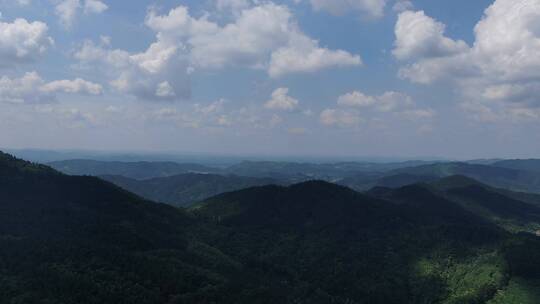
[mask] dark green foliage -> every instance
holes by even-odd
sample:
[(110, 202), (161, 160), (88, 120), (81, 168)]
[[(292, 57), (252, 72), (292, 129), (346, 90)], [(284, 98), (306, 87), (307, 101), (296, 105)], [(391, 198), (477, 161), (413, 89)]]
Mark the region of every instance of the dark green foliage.
[(185, 207), (213, 196), (223, 193), (251, 187), (278, 183), (277, 181), (267, 178), (259, 178), (243, 177), (231, 175), (197, 174), (192, 173), (145, 180), (137, 180), (119, 176), (101, 176), (101, 178), (113, 183), (144, 198), (159, 202), (165, 203), (179, 207)]
[(429, 184), (443, 195), (456, 202), (469, 211), (497, 224), (512, 232), (525, 231), (532, 233), (536, 233), (540, 228), (540, 207), (537, 202), (535, 195), (494, 188), (483, 184), (464, 176), (452, 176)]
[(437, 196), (424, 187), (415, 186), (400, 189), (388, 195), (391, 202), (371, 198), (341, 187), (321, 182), (310, 182), (286, 188), (276, 186), (255, 188), (222, 195), (193, 208), (193, 212), (201, 217), (215, 222), (216, 228), (206, 237), (226, 253), (244, 260), (256, 260), (252, 268), (263, 267), (264, 271), (281, 271), (288, 275), (286, 289), (289, 296), (280, 302), (293, 302), (306, 296), (301, 294), (295, 298), (304, 285), (317, 287), (317, 291), (338, 303), (374, 303), (481, 303), (491, 298), (506, 282), (504, 258), (498, 253), (499, 244), (506, 238), (507, 234), (451, 202)]
[(187, 304), (296, 303), (376, 304), (471, 303), (519, 303), (523, 299), (535, 299), (534, 286), (538, 286), (540, 270), (540, 241), (531, 234), (514, 235), (501, 228), (482, 213), (471, 212), (462, 201), (454, 201), (449, 190), (463, 189), (452, 194), (472, 200), (478, 198), (496, 201), (493, 205), (485, 203), (482, 207), (494, 213), (507, 213), (507, 204), (521, 205), (516, 199), (502, 198), (484, 189), (467, 188), (471, 183), (457, 182), (451, 186), (438, 188), (432, 185), (415, 185), (396, 189), (382, 188), (363, 194), (330, 183), (313, 181), (287, 187), (264, 186), (219, 195), (186, 210), (146, 201), (98, 178), (65, 176), (46, 167), (31, 164), (0, 154), (0, 303), (48, 304), (147, 303)]
[(380, 174), (376, 175), (358, 174), (354, 176), (345, 178), (339, 181), (339, 184), (349, 187), (358, 191), (366, 191), (376, 187), (393, 188), (397, 188), (413, 184), (434, 181), (439, 179), (439, 177), (426, 175), (419, 175), (404, 173), (392, 174), (394, 173), (385, 173), (388, 175), (382, 175)]

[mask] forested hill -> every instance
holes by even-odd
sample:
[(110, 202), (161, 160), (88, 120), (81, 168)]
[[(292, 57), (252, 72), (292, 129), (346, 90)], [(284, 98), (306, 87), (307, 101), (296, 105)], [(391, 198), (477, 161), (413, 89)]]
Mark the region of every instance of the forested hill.
[(195, 173), (188, 173), (179, 175), (143, 180), (137, 180), (121, 176), (100, 176), (100, 178), (111, 182), (127, 190), (137, 194), (145, 198), (179, 207), (186, 207), (213, 196), (223, 193), (247, 188), (255, 186), (274, 184), (278, 184), (281, 182), (268, 178), (264, 178), (244, 177), (232, 175), (199, 174)]
[[(537, 290), (540, 271), (539, 243), (533, 234), (516, 235), (505, 232), (504, 228), (482, 214), (471, 212), (460, 203), (451, 200), (428, 185), (414, 185), (396, 189), (385, 189), (383, 197), (359, 194), (346, 188), (323, 182), (308, 182), (289, 187), (269, 186), (259, 187), (221, 195), (193, 207), (191, 211), (201, 218), (214, 222), (217, 229), (207, 235), (208, 240), (230, 255), (242, 260), (248, 260), (279, 273), (287, 276), (287, 284), (277, 285), (269, 295), (277, 294), (288, 303), (298, 298), (309, 299), (304, 303), (329, 303), (333, 300), (342, 303), (406, 303), (535, 303), (540, 298)], [(300, 292), (303, 286), (317, 286), (318, 290), (310, 297)]]
[(116, 175), (139, 180), (170, 176), (175, 175), (189, 173), (205, 173), (220, 172), (218, 168), (213, 168), (197, 164), (183, 164), (172, 162), (125, 162), (111, 161), (111, 162), (91, 160), (67, 160), (63, 161), (51, 162), (48, 165), (64, 173), (72, 175), (89, 175), (93, 176), (110, 175)]
[(171, 304), (210, 303), (335, 303), (339, 304), (382, 303), (387, 304), (420, 303), (538, 303), (538, 281), (540, 277), (540, 243), (533, 234), (514, 234), (482, 214), (470, 211), (465, 205), (430, 185), (414, 185), (396, 189), (384, 189), (376, 194), (361, 194), (347, 188), (324, 182), (313, 181), (291, 186), (262, 186), (219, 195), (186, 210), (146, 201), (105, 181), (92, 177), (66, 176), (46, 167), (32, 164), (1, 154), (0, 162), (0, 303), (54, 303), (65, 304), (115, 303)]
[(1, 154), (0, 169), (0, 249), (0, 303), (202, 303), (225, 290), (226, 279), (238, 271), (236, 263), (225, 257), (216, 249), (194, 239), (188, 229), (197, 222), (184, 211), (166, 205), (145, 201), (132, 194), (98, 178), (67, 176), (46, 167), (33, 165)]

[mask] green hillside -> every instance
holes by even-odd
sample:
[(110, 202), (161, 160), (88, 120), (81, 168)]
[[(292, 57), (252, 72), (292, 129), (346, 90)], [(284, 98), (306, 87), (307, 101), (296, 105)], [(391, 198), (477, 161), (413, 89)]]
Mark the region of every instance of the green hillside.
[(536, 172), (512, 169), (493, 166), (462, 163), (440, 163), (438, 164), (428, 165), (401, 169), (393, 171), (392, 174), (405, 174), (421, 176), (428, 176), (441, 178), (456, 175), (462, 175), (474, 179), (491, 186), (516, 191), (531, 192), (540, 193), (540, 173)]
[[(361, 303), (446, 303), (532, 303), (538, 296), (536, 287), (540, 277), (540, 240), (532, 234), (512, 234), (482, 213), (473, 212), (432, 185), (415, 185), (394, 189), (382, 189), (376, 194), (362, 194), (341, 186), (315, 181), (289, 186), (262, 186), (218, 195), (185, 210), (147, 201), (98, 178), (67, 176), (43, 166), (32, 164), (1, 154), (0, 162), (0, 303), (78, 303), (169, 303), (173, 304), (196, 303), (336, 303), (340, 304)], [(507, 213), (506, 209), (496, 204), (493, 212)], [(484, 197), (484, 193), (475, 188), (479, 192), (469, 197)], [(519, 204), (510, 198), (502, 204)]]
[(201, 174), (191, 173), (190, 174), (174, 175), (174, 176), (144, 180), (136, 180), (121, 176), (101, 176), (100, 178), (104, 179), (138, 195), (147, 199), (168, 204), (179, 207), (185, 207), (213, 196), (226, 192), (238, 190), (255, 186), (274, 184), (279, 182), (269, 178), (258, 178), (244, 177), (229, 175)]

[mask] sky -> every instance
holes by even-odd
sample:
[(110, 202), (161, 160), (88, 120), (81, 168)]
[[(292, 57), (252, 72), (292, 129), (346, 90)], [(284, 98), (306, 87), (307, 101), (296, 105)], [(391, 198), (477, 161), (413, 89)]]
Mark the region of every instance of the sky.
[(21, 148), (208, 153), (228, 155), (430, 157), (461, 158), (540, 158), (540, 0), (273, 0), (131, 0), (0, 0), (0, 148)]

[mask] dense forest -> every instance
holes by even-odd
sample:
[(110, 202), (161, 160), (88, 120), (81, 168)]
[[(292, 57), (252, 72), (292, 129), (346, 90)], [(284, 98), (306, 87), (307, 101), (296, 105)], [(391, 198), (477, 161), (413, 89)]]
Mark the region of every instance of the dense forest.
[(536, 196), (492, 187), (463, 176), (453, 176), (435, 180), (427, 179), (402, 187), (376, 187), (364, 193), (324, 181), (309, 181), (289, 186), (260, 186), (217, 195), (185, 209), (149, 201), (96, 177), (68, 176), (44, 166), (23, 161), (6, 154), (0, 154), (0, 303), (74, 303), (348, 303), (452, 303), (525, 304), (540, 303), (540, 240), (535, 234), (539, 230), (540, 208)]
[(219, 194), (251, 187), (279, 183), (279, 181), (268, 178), (260, 178), (231, 175), (203, 174), (190, 173), (143, 180), (139, 180), (117, 175), (111, 175), (99, 176), (105, 180), (114, 183), (122, 188), (153, 201), (165, 203), (179, 207), (186, 207), (198, 202)]

